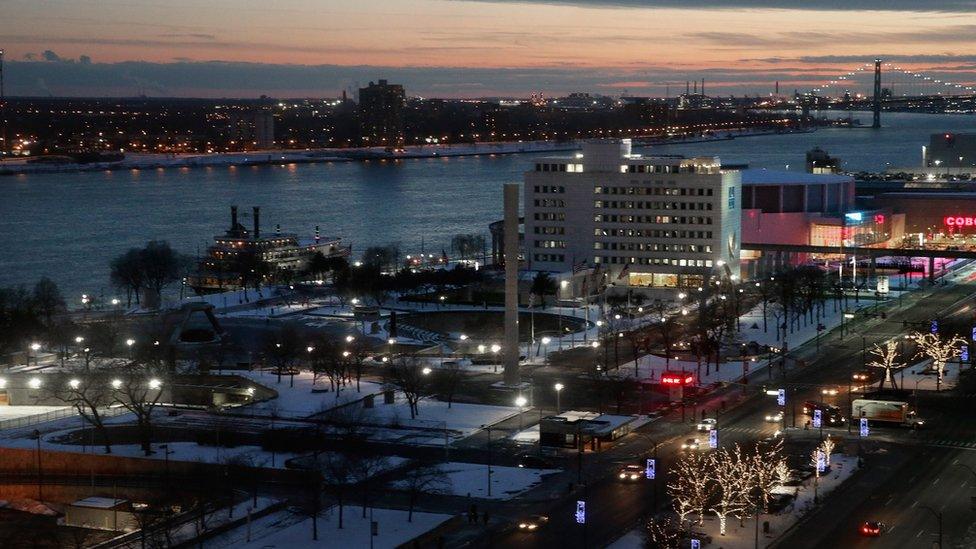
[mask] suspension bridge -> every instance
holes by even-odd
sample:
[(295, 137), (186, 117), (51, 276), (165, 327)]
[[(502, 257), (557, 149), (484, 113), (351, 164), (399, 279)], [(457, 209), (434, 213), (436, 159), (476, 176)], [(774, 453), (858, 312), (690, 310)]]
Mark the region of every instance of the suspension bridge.
[(897, 64), (877, 59), (858, 66), (847, 72), (826, 80), (814, 88), (797, 92), (795, 99), (805, 110), (832, 109), (871, 110), (873, 114), (872, 127), (877, 128), (881, 127), (881, 115), (883, 111), (946, 112), (976, 112), (976, 85), (948, 80), (943, 76), (935, 76), (903, 67)]

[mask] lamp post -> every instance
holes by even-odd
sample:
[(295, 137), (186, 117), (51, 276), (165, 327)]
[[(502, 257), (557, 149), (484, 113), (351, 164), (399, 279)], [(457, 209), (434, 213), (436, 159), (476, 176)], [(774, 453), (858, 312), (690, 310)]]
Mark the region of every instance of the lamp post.
[(561, 383), (557, 383), (553, 386), (556, 393), (556, 410), (557, 416), (561, 411), (560, 395), (565, 386)]
[[(39, 343), (35, 342), (30, 344), (29, 349), (34, 352), (35, 367), (38, 365), (38, 351), (40, 350), (41, 346)], [(30, 353), (28, 353), (27, 362), (28, 367), (30, 363)]]
[(519, 410), (519, 431), (523, 430), (523, 416), (524, 406), (526, 405), (527, 401), (525, 397), (520, 395), (515, 399), (515, 403)]
[(488, 438), (487, 445), (487, 496), (491, 498), (491, 473), (492, 475), (491, 466), (491, 441), (492, 443), (491, 435), (491, 431), (492, 427), (489, 423), (488, 425), (482, 425), (482, 429), (486, 429)]
[(43, 501), (42, 492), (43, 478), (42, 474), (41, 453), (41, 433), (36, 428), (33, 433), (36, 443), (37, 478), (38, 496), (38, 501)]
[[(541, 338), (541, 342), (544, 347), (544, 362), (547, 362), (548, 350), (548, 345), (551, 341), (551, 338), (547, 336), (543, 336), (545, 337)], [(538, 356), (538, 351), (537, 354)]]

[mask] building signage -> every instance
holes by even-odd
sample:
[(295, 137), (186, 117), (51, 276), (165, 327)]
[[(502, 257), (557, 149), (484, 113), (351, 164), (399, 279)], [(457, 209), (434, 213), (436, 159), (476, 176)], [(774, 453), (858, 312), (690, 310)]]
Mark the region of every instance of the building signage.
[(880, 294), (885, 294), (889, 293), (889, 277), (885, 275), (881, 275), (877, 277), (877, 292)]
[(577, 524), (584, 524), (586, 515), (585, 512), (585, 501), (578, 500), (576, 504), (575, 520)]
[(976, 216), (946, 216), (944, 219), (944, 226), (955, 228), (962, 227), (972, 227), (976, 226)]
[(661, 377), (661, 384), (668, 385), (682, 385), (684, 386), (691, 385), (693, 381), (693, 375), (689, 373), (685, 374), (679, 373), (663, 373)]

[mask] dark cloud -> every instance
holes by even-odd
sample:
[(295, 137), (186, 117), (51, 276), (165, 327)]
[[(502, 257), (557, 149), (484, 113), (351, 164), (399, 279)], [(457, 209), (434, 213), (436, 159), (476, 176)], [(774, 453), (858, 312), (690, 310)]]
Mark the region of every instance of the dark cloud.
[[(567, 66), (551, 68), (462, 68), (260, 64), (213, 61), (161, 63), (140, 62), (103, 63), (14, 61), (8, 65), (8, 91), (13, 96), (130, 96), (144, 93), (155, 96), (256, 97), (265, 94), (277, 97), (334, 97), (344, 89), (351, 91), (371, 80), (385, 78), (405, 85), (409, 94), (429, 97), (526, 95), (530, 91), (543, 90), (549, 95), (580, 91), (599, 91), (616, 94), (624, 90), (644, 94), (664, 94), (668, 85), (674, 94), (688, 80), (706, 78), (709, 89), (720, 95), (769, 92), (776, 80), (785, 88), (809, 89), (870, 60), (862, 56), (850, 58), (827, 56), (814, 61), (806, 59), (765, 58), (766, 66), (735, 69), (713, 68), (699, 70), (659, 67), (641, 67), (633, 69), (598, 69)], [(976, 56), (935, 56), (935, 65), (953, 59), (952, 68), (928, 72), (932, 77), (953, 81), (974, 81), (976, 70), (965, 65), (976, 60)]]
[(495, 3), (517, 3), (563, 5), (597, 8), (672, 8), (749, 9), (757, 8), (803, 10), (809, 11), (862, 10), (928, 12), (976, 12), (976, 1), (972, 0), (788, 0), (455, 0), (468, 2), (473, 1)]

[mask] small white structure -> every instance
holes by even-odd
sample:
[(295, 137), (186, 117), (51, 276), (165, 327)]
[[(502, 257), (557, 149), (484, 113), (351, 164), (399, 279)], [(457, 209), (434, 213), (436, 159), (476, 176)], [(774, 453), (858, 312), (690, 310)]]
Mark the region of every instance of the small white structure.
[(135, 515), (131, 510), (131, 506), (128, 500), (94, 496), (79, 500), (66, 506), (64, 523), (68, 526), (102, 530), (131, 532), (138, 529), (138, 522)]

